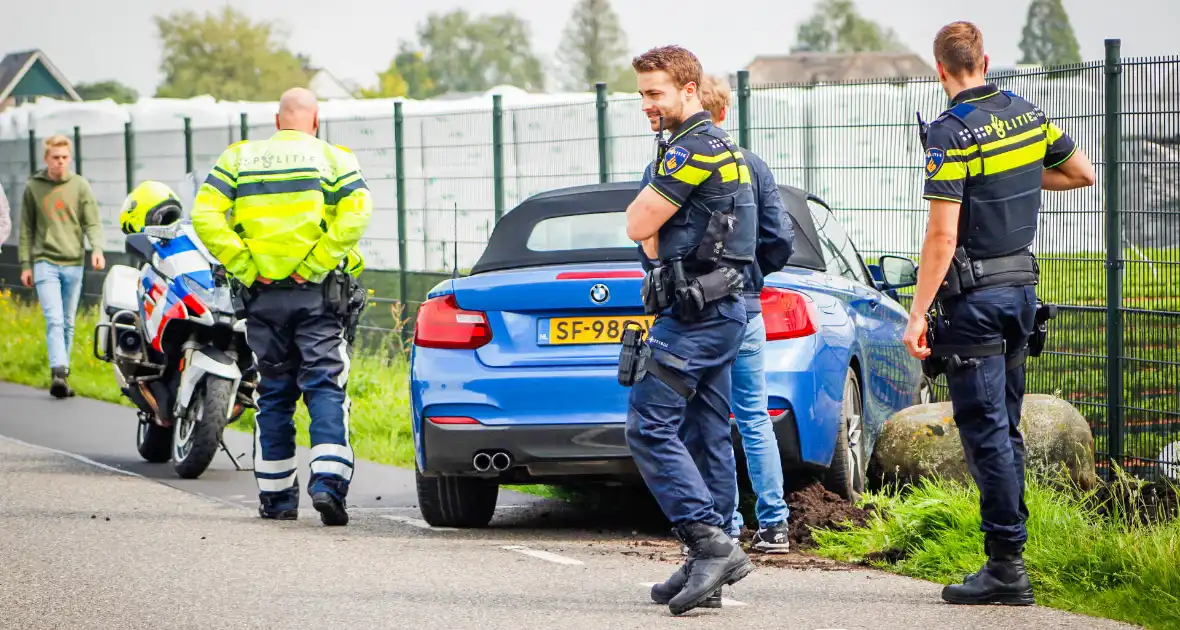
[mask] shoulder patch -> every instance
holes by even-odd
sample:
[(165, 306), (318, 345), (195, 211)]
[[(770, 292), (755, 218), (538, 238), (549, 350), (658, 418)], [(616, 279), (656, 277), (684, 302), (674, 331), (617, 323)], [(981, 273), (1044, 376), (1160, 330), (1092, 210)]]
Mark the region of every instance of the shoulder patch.
[(676, 172), (690, 159), (690, 152), (682, 146), (678, 145), (670, 148), (665, 154), (663, 161), (663, 168), (664, 174), (670, 175)]
[(925, 171), (926, 180), (932, 178), (941, 168), (944, 162), (945, 157), (944, 150), (937, 148), (931, 148), (926, 150)]

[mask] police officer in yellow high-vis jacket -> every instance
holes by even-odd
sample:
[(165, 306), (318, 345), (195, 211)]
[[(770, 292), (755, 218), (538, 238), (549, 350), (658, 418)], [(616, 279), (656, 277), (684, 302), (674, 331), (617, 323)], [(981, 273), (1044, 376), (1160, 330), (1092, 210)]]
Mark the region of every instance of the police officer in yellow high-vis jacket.
[(371, 196), (354, 154), (315, 138), (318, 122), (318, 104), (310, 91), (295, 87), (282, 95), (276, 120), (278, 131), (268, 139), (235, 143), (222, 154), (198, 192), (192, 212), (192, 225), (206, 247), (242, 286), (248, 343), (255, 357), (261, 377), (256, 396), (254, 464), (262, 518), (288, 520), (296, 519), (299, 493), (293, 413), (302, 394), (310, 415), (311, 458), (308, 491), (324, 525), (345, 525), (348, 521), (345, 500), (355, 464), (348, 423), (349, 321), (356, 315), (358, 285), (353, 279), (363, 266), (354, 248), (367, 228), (372, 210)]

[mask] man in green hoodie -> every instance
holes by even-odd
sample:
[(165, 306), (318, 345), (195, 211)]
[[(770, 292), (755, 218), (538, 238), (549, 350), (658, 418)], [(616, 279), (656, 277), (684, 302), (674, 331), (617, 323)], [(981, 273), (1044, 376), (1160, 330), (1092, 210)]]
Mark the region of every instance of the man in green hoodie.
[(87, 179), (71, 172), (72, 148), (70, 139), (56, 134), (45, 141), (45, 169), (32, 174), (22, 199), (19, 256), (22, 267), (21, 281), (27, 288), (35, 285), (46, 321), (48, 354), (52, 380), (50, 393), (59, 399), (74, 395), (68, 383), (70, 353), (73, 341), (75, 316), (81, 294), (85, 256), (84, 235), (92, 248), (91, 261), (95, 271), (104, 269), (103, 236), (97, 203)]

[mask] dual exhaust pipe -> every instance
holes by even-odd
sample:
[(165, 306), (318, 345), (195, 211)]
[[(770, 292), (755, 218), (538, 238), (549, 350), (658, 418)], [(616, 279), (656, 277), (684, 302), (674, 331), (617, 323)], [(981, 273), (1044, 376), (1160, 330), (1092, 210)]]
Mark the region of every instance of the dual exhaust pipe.
[(512, 462), (511, 456), (506, 451), (496, 451), (492, 453), (484, 452), (476, 453), (473, 458), (473, 465), (476, 471), (481, 472), (486, 472), (490, 470), (501, 472), (509, 468)]

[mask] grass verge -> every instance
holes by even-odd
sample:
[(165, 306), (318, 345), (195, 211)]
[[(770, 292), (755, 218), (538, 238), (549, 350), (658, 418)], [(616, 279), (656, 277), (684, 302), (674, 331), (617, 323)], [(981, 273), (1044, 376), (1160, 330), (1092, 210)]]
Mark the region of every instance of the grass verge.
[[(1143, 496), (1144, 489), (1138, 482), (1125, 478), (1112, 486), (1085, 493), (1060, 490), (1062, 485), (1030, 476), (1026, 499), (1030, 513), (1025, 561), (1040, 605), (1162, 629), (1180, 628), (1180, 520), (1176, 516), (1175, 488), (1170, 489), (1170, 516), (1151, 518), (1110, 496)], [(838, 560), (859, 563), (908, 576), (944, 584), (957, 583), (984, 563), (977, 487), (944, 480), (924, 480), (912, 486), (892, 487), (865, 496), (861, 504), (874, 506), (866, 526), (812, 531), (819, 554)]]
[[(387, 343), (371, 343), (353, 352), (349, 381), (349, 394), (352, 402), (350, 421), (354, 451), (358, 458), (406, 468), (415, 466), (409, 408), (408, 363), (406, 356)], [(4, 290), (0, 295), (0, 329), (7, 331), (0, 339), (0, 380), (46, 389), (51, 381), (48, 367), (44, 317), (37, 303), (19, 299)], [(71, 350), (71, 385), (78, 395), (134, 408), (133, 404), (122, 396), (114, 379), (113, 366), (93, 357), (93, 329), (98, 320), (97, 307), (80, 308), (76, 319), (74, 344)], [(295, 416), (297, 444), (310, 447), (308, 429), (310, 419), (304, 402), (299, 400)], [(254, 426), (253, 411), (248, 409), (229, 429), (251, 433)], [(512, 489), (547, 497), (559, 496), (555, 490), (547, 486), (513, 486)], [(128, 449), (134, 449), (134, 427), (129, 424)]]

